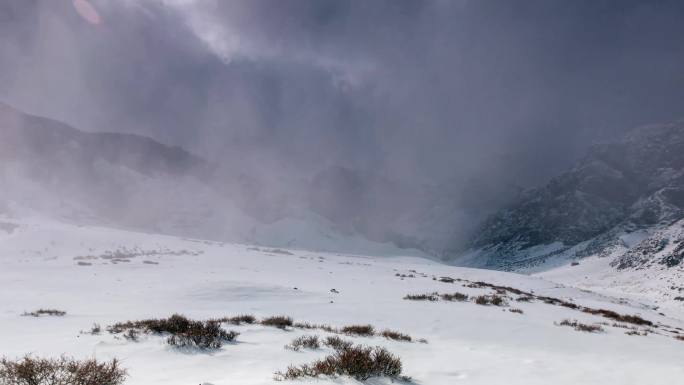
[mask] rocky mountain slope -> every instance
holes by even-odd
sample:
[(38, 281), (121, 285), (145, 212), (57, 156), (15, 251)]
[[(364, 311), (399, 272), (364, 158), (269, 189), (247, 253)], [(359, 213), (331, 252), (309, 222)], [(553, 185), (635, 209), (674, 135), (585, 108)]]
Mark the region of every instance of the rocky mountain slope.
[[(459, 260), (465, 263), (499, 269), (527, 269), (595, 254), (615, 258), (615, 268), (633, 268), (655, 261), (671, 267), (679, 264), (682, 248), (674, 245), (681, 244), (681, 220), (684, 214), (684, 121), (661, 125), (642, 127), (632, 131), (619, 141), (594, 146), (585, 157), (572, 169), (540, 188), (527, 192), (521, 200), (491, 217), (470, 241), (468, 252), (462, 253)], [(659, 254), (668, 249), (668, 256)]]

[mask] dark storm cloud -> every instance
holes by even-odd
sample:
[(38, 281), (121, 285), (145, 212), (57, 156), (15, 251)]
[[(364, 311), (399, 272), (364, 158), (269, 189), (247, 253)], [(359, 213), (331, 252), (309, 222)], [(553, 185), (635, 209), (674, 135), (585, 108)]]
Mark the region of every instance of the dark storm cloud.
[(91, 1), (103, 20), (97, 27), (82, 20), (70, 1), (7, 0), (1, 8), (0, 99), (30, 111), (58, 118), (87, 130), (138, 132), (189, 148), (209, 158), (239, 168), (290, 176), (308, 175), (325, 166), (340, 164), (373, 171), (411, 182), (493, 177), (526, 185), (539, 182), (564, 167), (592, 141), (608, 138), (636, 125), (681, 117), (684, 97), (684, 3), (677, 1), (344, 1), (334, 0), (288, 1), (182, 1)]

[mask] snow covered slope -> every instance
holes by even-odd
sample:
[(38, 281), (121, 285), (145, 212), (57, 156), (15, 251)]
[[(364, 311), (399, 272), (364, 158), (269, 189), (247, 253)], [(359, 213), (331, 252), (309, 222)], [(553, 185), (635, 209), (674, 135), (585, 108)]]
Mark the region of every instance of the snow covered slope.
[(684, 137), (684, 120), (671, 123), (637, 128), (615, 142), (595, 145), (575, 167), (550, 181), (547, 185), (527, 192), (521, 200), (491, 217), (475, 235), (468, 246), (470, 250), (465, 257), (474, 266), (511, 270), (548, 267), (548, 263), (560, 256), (578, 258), (598, 254), (607, 254), (629, 234), (659, 231), (684, 218)]
[(680, 263), (684, 257), (684, 219), (667, 226), (621, 234), (613, 242), (599, 252), (578, 261), (570, 256), (559, 256), (547, 262), (546, 268), (538, 269), (537, 275), (575, 286), (614, 295), (623, 296), (643, 300), (649, 300), (657, 306), (669, 312), (675, 312), (684, 318), (684, 266)]
[[(626, 300), (558, 284), (546, 279), (502, 272), (452, 267), (413, 257), (374, 258), (362, 256), (262, 248), (124, 231), (98, 227), (79, 227), (56, 222), (5, 219), (0, 220), (0, 354), (10, 357), (71, 355), (76, 357), (119, 358), (129, 372), (128, 385), (245, 384), (272, 384), (274, 373), (291, 365), (309, 362), (331, 353), (328, 348), (295, 352), (283, 348), (294, 338), (306, 334), (329, 335), (326, 331), (289, 328), (285, 331), (256, 324), (223, 327), (241, 332), (236, 342), (213, 352), (177, 351), (166, 344), (163, 337), (143, 334), (137, 343), (105, 332), (96, 335), (79, 333), (98, 323), (104, 328), (116, 322), (181, 313), (196, 319), (252, 314), (259, 318), (272, 315), (289, 315), (297, 321), (331, 325), (372, 324), (379, 330), (388, 328), (412, 335), (414, 341), (424, 338), (428, 343), (394, 341), (379, 337), (342, 337), (368, 346), (384, 346), (403, 360), (404, 372), (415, 384), (528, 384), (672, 384), (684, 378), (684, 341), (675, 340), (684, 323), (669, 313), (659, 314), (646, 299)], [(471, 296), (494, 295), (498, 290), (507, 306), (479, 305), (472, 301), (416, 301), (402, 299), (408, 294), (459, 292)], [(554, 324), (566, 319), (600, 325), (605, 332), (589, 333)], [(64, 317), (24, 317), (20, 315), (41, 308), (56, 308), (68, 312)], [(654, 325), (635, 325), (612, 319), (605, 314), (636, 315)], [(355, 379), (322, 379), (292, 383), (356, 384)], [(390, 379), (371, 379), (368, 384), (389, 384)], [(510, 312), (517, 307), (522, 313)]]

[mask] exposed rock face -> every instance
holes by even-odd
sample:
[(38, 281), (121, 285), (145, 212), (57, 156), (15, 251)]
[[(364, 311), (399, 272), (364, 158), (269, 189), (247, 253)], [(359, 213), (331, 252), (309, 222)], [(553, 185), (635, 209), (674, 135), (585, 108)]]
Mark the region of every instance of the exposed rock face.
[[(528, 192), (522, 200), (492, 216), (467, 245), (476, 256), (475, 264), (495, 268), (514, 269), (541, 263), (553, 255), (582, 256), (599, 252), (616, 243), (616, 239), (622, 234), (646, 229), (652, 232), (668, 227), (684, 217), (684, 121), (671, 124), (643, 127), (630, 132), (619, 142), (597, 145), (573, 169), (554, 179), (545, 186)], [(674, 264), (678, 257), (671, 257), (667, 263)], [(632, 266), (626, 262), (615, 266)], [(656, 249), (649, 245), (649, 253)], [(653, 240), (659, 246), (661, 241)]]

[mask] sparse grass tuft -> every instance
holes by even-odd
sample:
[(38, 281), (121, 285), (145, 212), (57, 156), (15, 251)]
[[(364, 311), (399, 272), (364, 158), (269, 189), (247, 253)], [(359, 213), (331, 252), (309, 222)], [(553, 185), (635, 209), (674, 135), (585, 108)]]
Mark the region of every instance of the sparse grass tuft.
[(349, 341), (343, 339), (338, 336), (329, 336), (324, 340), (323, 344), (334, 349), (335, 350), (341, 350), (349, 348), (353, 346), (353, 342)]
[(122, 385), (126, 377), (126, 371), (120, 367), (119, 362), (115, 359), (109, 362), (99, 362), (93, 359), (84, 360), (80, 361), (64, 357), (57, 359), (41, 359), (27, 356), (20, 360), (10, 360), (3, 358), (0, 362), (0, 384), (8, 385)]
[(604, 329), (599, 325), (593, 325), (585, 324), (581, 323), (576, 320), (573, 321), (566, 319), (561, 321), (559, 325), (562, 326), (569, 326), (574, 328), (575, 330), (580, 331), (587, 332), (591, 333), (604, 332)]
[(317, 329), (332, 333), (339, 333), (339, 331), (335, 328), (329, 325), (325, 324), (313, 324), (306, 322), (295, 322), (293, 325), (294, 328), (309, 330)]
[(303, 349), (307, 349), (314, 350), (319, 349), (321, 345), (320, 344), (318, 336), (313, 335), (309, 336), (304, 335), (294, 339), (291, 343), (285, 346), (285, 348), (290, 350), (299, 351)]
[(34, 317), (49, 316), (61, 317), (66, 315), (66, 312), (64, 311), (59, 310), (55, 309), (41, 309), (31, 312), (26, 312), (21, 315), (24, 316), (30, 316)]
[(94, 335), (98, 335), (100, 334), (102, 330), (101, 326), (97, 323), (94, 323), (90, 330), (88, 331), (81, 331), (80, 334), (87, 334)]
[(637, 330), (629, 330), (625, 332), (626, 335), (635, 336), (647, 336), (649, 332), (645, 331), (641, 332)]
[(136, 329), (128, 329), (127, 331), (123, 333), (123, 336), (126, 340), (134, 342), (138, 342), (139, 340), (140, 332)]
[(403, 299), (405, 300), (422, 301), (437, 301), (438, 299), (438, 295), (437, 293), (434, 293), (430, 294), (410, 294), (406, 295)]

